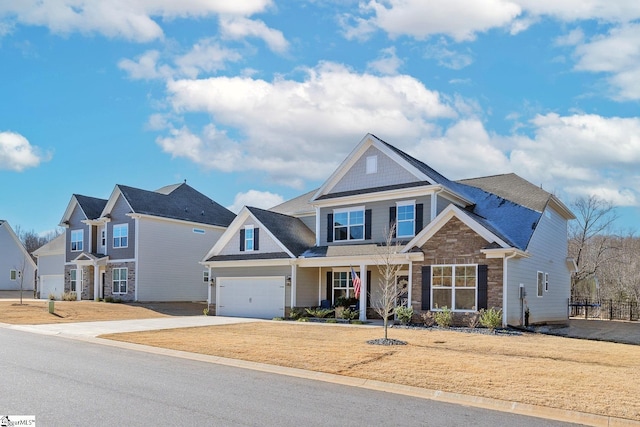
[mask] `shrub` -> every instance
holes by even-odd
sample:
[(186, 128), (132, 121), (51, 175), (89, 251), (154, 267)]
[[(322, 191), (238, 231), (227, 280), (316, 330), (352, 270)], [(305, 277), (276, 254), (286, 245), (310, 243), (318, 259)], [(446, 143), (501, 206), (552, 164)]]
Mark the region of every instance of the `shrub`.
[(301, 317), (296, 320), (299, 322), (307, 322), (310, 320), (306, 317)]
[(444, 306), (440, 311), (436, 311), (433, 316), (436, 324), (440, 327), (445, 328), (449, 328), (452, 324), (453, 319), (453, 315), (451, 311), (448, 307)]
[(348, 308), (346, 308), (342, 313), (342, 318), (344, 319), (351, 320), (349, 321), (354, 320), (358, 318), (359, 316), (359, 310), (352, 310)]
[(51, 300), (56, 300), (56, 298), (55, 294), (51, 293), (48, 295), (48, 299)]
[(483, 326), (491, 330), (495, 329), (502, 326), (502, 311), (494, 309), (495, 308), (491, 308), (487, 310), (483, 309), (480, 312), (480, 316), (479, 323)]
[(285, 319), (282, 317), (275, 317), (271, 319), (274, 321), (282, 321)]
[(114, 301), (113, 297), (109, 296), (107, 297), (105, 297), (104, 300), (105, 302), (112, 303)]
[(395, 308), (395, 312), (398, 317), (399, 321), (404, 325), (406, 325), (410, 323), (412, 319), (413, 315), (413, 308), (411, 307), (399, 306)]
[(425, 326), (430, 327), (434, 325), (435, 323), (434, 316), (433, 318), (433, 313), (430, 311), (426, 311), (421, 314), (421, 317)]
[(334, 306), (337, 307), (349, 307), (358, 303), (358, 299), (354, 298), (339, 297), (337, 298), (336, 298)]
[(62, 295), (62, 300), (65, 301), (76, 301), (77, 299), (77, 293), (75, 292), (64, 292)]
[(328, 318), (327, 320), (326, 318), (326, 323), (337, 323), (337, 319), (333, 318)]
[(289, 318), (292, 320), (296, 320), (301, 317), (304, 313), (302, 309), (298, 307), (292, 307), (289, 313)]
[(207, 307), (203, 309), (203, 314), (206, 316), (210, 315), (209, 314), (209, 308)]
[(466, 322), (468, 327), (473, 329), (477, 328), (478, 324), (479, 324), (480, 314), (477, 312), (473, 313), (467, 313), (465, 316)]
[(324, 318), (328, 316), (334, 312), (334, 310), (317, 307), (318, 308), (307, 308), (306, 311), (311, 317)]

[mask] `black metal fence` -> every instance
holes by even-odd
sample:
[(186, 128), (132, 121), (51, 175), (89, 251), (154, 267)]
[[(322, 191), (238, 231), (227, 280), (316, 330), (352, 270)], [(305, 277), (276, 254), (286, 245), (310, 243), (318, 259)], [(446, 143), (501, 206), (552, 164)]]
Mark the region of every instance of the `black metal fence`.
[(636, 321), (640, 319), (640, 308), (638, 302), (629, 300), (623, 301), (609, 300), (572, 299), (569, 303), (569, 317), (596, 318), (606, 320), (623, 320)]

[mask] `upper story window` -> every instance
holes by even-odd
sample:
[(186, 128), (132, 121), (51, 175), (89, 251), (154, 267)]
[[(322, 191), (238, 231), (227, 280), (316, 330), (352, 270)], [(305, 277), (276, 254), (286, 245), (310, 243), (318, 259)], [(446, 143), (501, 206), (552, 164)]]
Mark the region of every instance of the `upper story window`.
[(244, 250), (247, 251), (253, 251), (254, 249), (254, 230), (253, 226), (247, 226), (245, 229), (244, 246)]
[(366, 174), (372, 174), (377, 173), (377, 155), (372, 155), (374, 156), (368, 156), (366, 159)]
[(357, 207), (357, 208), (334, 210), (333, 217), (333, 232), (334, 241), (357, 240), (364, 240), (365, 224), (365, 212), (364, 207)]
[(85, 231), (81, 229), (79, 230), (72, 230), (71, 233), (71, 251), (82, 251), (83, 249), (83, 237), (84, 233), (82, 232)]
[(123, 248), (128, 247), (128, 224), (119, 224), (113, 226), (113, 248)]
[(398, 202), (396, 207), (397, 211), (396, 218), (396, 237), (413, 237), (415, 234), (415, 204), (414, 200), (409, 202)]
[(101, 231), (101, 245), (102, 247), (106, 246), (106, 232), (103, 228)]
[(432, 309), (441, 309), (445, 307), (454, 310), (469, 311), (477, 309), (477, 265), (438, 265), (432, 267)]

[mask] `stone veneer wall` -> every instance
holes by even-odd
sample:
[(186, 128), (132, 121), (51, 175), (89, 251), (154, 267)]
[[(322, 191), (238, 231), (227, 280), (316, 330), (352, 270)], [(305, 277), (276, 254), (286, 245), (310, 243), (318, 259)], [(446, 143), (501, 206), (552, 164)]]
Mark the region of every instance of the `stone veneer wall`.
[[(135, 301), (135, 262), (121, 262), (119, 263), (110, 263), (107, 265), (105, 277), (104, 294), (105, 298), (107, 297), (118, 298), (124, 301)], [(127, 294), (113, 294), (113, 268), (123, 268), (128, 268), (127, 281)]]
[(71, 280), (70, 275), (70, 271), (75, 269), (78, 270), (81, 275), (81, 283), (77, 283), (81, 287), (81, 294), (80, 296), (82, 300), (92, 299), (93, 295), (94, 266), (87, 266), (81, 267), (74, 265), (64, 265), (64, 292), (70, 292), (71, 288), (70, 284)]
[(503, 259), (488, 259), (479, 251), (489, 243), (458, 219), (454, 217), (446, 224), (427, 242), (421, 248), (425, 255), (423, 262), (413, 264), (412, 301), (414, 312), (419, 313), (423, 311), (421, 307), (422, 295), (422, 266), (438, 264), (483, 264), (488, 265), (488, 307), (502, 308), (503, 289), (502, 285), (503, 273)]

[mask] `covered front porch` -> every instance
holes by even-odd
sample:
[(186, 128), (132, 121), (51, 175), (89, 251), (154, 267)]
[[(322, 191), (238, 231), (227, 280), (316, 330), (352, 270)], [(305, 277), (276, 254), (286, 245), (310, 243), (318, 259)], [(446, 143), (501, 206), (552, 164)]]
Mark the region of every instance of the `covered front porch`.
[(109, 257), (103, 254), (83, 253), (76, 257), (73, 261), (77, 267), (75, 275), (75, 282), (74, 284), (73, 272), (70, 286), (71, 290), (77, 292), (78, 299), (91, 299), (98, 301), (104, 297), (104, 291), (106, 268)]

